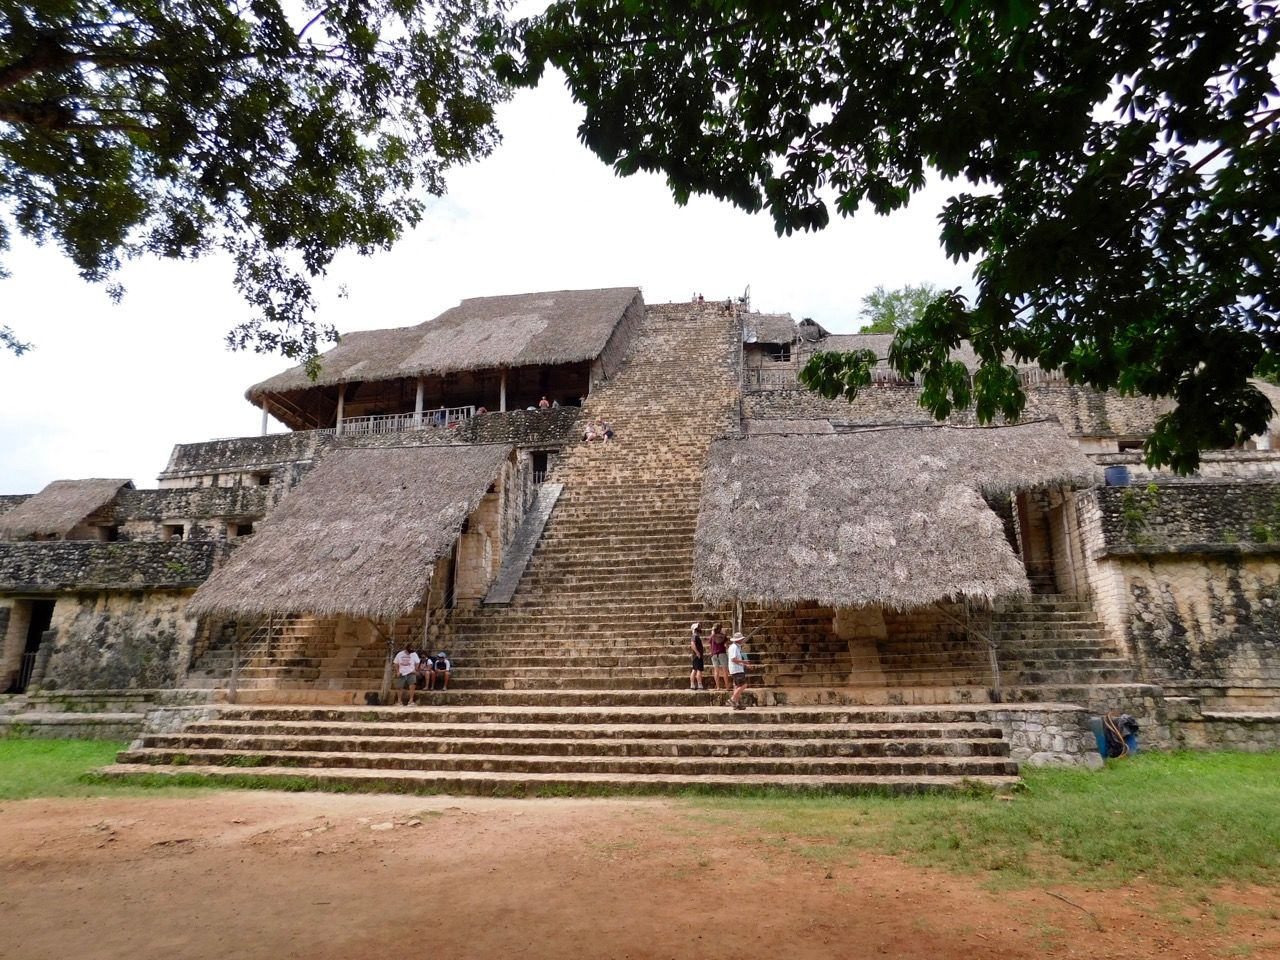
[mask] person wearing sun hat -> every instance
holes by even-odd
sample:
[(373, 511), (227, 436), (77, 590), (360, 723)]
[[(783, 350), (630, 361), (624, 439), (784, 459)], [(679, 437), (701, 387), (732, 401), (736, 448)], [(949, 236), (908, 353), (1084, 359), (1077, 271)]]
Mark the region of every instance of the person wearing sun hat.
[(746, 688), (747, 679), (746, 675), (747, 663), (746, 656), (742, 649), (742, 645), (746, 638), (742, 633), (735, 632), (730, 639), (727, 653), (728, 657), (730, 675), (733, 687), (733, 691), (726, 705), (736, 710), (746, 709), (740, 697)]

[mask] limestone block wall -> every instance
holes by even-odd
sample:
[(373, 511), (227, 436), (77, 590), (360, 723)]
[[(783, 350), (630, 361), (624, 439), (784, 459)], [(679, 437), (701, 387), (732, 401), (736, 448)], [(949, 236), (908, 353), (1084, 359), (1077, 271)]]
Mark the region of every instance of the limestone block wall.
[[(867, 425), (933, 422), (931, 415), (919, 406), (920, 390), (913, 384), (876, 383), (864, 388), (852, 403), (841, 399), (827, 400), (804, 389), (752, 391), (744, 395), (744, 415), (749, 419), (829, 419), (839, 423)], [(1089, 438), (1094, 445), (1099, 437), (1143, 437), (1150, 433), (1158, 416), (1168, 408), (1165, 402), (1143, 397), (1127, 397), (1064, 384), (1040, 384), (1026, 387), (1025, 420), (1056, 418), (1070, 435)], [(945, 422), (971, 426), (977, 422), (973, 409), (954, 412)]]
[(212, 542), (137, 542), (52, 541), (31, 543), (0, 543), (0, 593), (52, 593), (78, 590), (194, 587), (206, 579), (215, 561), (226, 555), (229, 545)]
[(1106, 488), (1078, 497), (1083, 531), (1090, 548), (1089, 573), (1097, 612), (1125, 645), (1146, 681), (1160, 684), (1170, 691), (1200, 697), (1207, 707), (1248, 708), (1280, 706), (1280, 530), (1280, 483), (1231, 484), (1203, 482), (1140, 488)]
[(467, 532), (459, 537), (455, 575), (455, 595), (460, 600), (472, 600), (482, 598), (496, 573), (502, 557), (502, 521), (501, 498), (496, 491), (486, 495), (469, 519)]
[(217, 485), (233, 485), (237, 477), (250, 476), (302, 461), (310, 461), (333, 440), (330, 434), (318, 431), (300, 431), (262, 436), (226, 439), (175, 445), (168, 464), (160, 476), (160, 487), (194, 486), (216, 475), (220, 478)]
[(1190, 477), (1179, 477), (1162, 468), (1153, 470), (1145, 465), (1140, 450), (1100, 455), (1094, 458), (1101, 466), (1120, 465), (1127, 466), (1134, 481), (1141, 484), (1151, 482), (1164, 483), (1175, 482), (1180, 485), (1193, 482), (1218, 482), (1230, 480), (1280, 480), (1280, 449), (1266, 450), (1238, 450), (1204, 451), (1201, 456), (1201, 464), (1196, 474)]
[(50, 630), (41, 644), (32, 686), (44, 689), (120, 689), (172, 687), (181, 684), (190, 662), (198, 627), (196, 620), (183, 612), (191, 591), (101, 592), (60, 596), (55, 606)]
[(110, 521), (119, 525), (120, 540), (153, 541), (169, 539), (164, 527), (178, 525), (184, 527), (187, 540), (215, 540), (228, 538), (228, 522), (256, 522), (264, 517), (277, 498), (275, 492), (281, 487), (259, 486), (236, 486), (232, 487), (198, 487), (123, 491), (114, 503)]

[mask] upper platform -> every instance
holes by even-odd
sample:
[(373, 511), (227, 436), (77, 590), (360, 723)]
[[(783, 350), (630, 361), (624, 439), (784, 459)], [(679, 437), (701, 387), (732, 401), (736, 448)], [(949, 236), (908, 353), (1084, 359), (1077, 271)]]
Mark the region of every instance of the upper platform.
[[(326, 426), (340, 385), (360, 385), (362, 403), (373, 408), (360, 413), (397, 412), (404, 402), (393, 390), (419, 378), (469, 377), (450, 385), (449, 403), (498, 407), (497, 393), (483, 384), (485, 373), (590, 364), (611, 354), (610, 343), (626, 318), (643, 310), (643, 300), (637, 287), (547, 292), (468, 299), (432, 320), (410, 327), (354, 332), (343, 336), (337, 346), (321, 356), (318, 376), (313, 380), (302, 364), (250, 387), (245, 396), (256, 405), (270, 404), (271, 411), (295, 428)], [(574, 380), (571, 388), (585, 393), (586, 379)], [(545, 383), (530, 381), (527, 388), (547, 390)], [(348, 416), (357, 397), (348, 390)], [(530, 398), (514, 396), (523, 406)]]

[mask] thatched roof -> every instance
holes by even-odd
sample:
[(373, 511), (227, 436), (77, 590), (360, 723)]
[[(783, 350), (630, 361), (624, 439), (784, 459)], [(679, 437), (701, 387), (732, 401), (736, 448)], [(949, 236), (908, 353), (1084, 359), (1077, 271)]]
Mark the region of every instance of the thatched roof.
[(112, 501), (121, 488), (134, 486), (129, 479), (90, 479), (53, 481), (40, 491), (0, 517), (0, 538), (15, 539), (29, 537), (62, 536)]
[(790, 314), (745, 313), (743, 317), (743, 341), (749, 343), (788, 344), (797, 338), (796, 325)]
[(506, 445), (444, 445), (367, 449), (338, 449), (325, 456), (244, 544), (199, 589), (188, 606), (192, 613), (232, 616), (303, 613), (385, 619), (410, 613), (423, 602), (436, 560), (451, 550), (463, 523), (483, 497), (511, 451)]
[(539, 366), (591, 360), (599, 355), (627, 309), (641, 296), (637, 287), (538, 293), (468, 299), (434, 319), (416, 326), (355, 332), (344, 335), (337, 346), (322, 355), (319, 378), (311, 380), (302, 364), (249, 388), (245, 396), (258, 403), (262, 396), (356, 381), (374, 381), (504, 367)]
[(875, 429), (836, 435), (749, 436), (714, 441), (705, 475), (696, 539), (694, 586), (698, 597), (713, 602), (734, 598), (765, 603), (813, 601), (832, 606), (879, 606), (903, 610), (961, 597), (987, 601), (1028, 591), (1024, 569), (1004, 536), (1001, 522), (984, 500), (1023, 489), (1062, 484), (1094, 484), (1098, 471), (1054, 422), (995, 428), (926, 427)]

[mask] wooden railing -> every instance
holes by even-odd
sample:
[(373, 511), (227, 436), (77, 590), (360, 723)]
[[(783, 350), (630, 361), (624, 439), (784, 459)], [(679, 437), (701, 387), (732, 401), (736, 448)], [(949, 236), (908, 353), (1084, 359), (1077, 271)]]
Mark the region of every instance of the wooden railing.
[(475, 406), (437, 408), (416, 413), (344, 418), (334, 432), (343, 436), (364, 436), (397, 433), (431, 427), (449, 427), (458, 425), (475, 415)]

